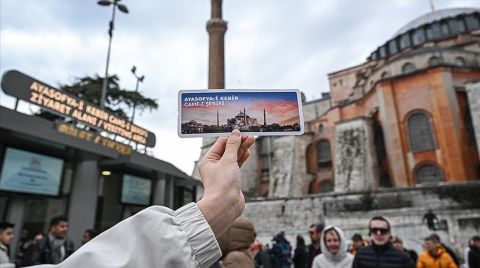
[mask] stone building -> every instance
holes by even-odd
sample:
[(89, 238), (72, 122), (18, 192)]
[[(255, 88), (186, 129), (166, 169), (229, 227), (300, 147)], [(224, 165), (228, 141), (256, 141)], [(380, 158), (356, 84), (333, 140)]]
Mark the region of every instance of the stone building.
[[(480, 189), (480, 64), (480, 8), (455, 8), (433, 11), (413, 20), (397, 31), (391, 38), (374, 50), (364, 63), (328, 74), (330, 85), (329, 93), (322, 94), (322, 98), (304, 103), (305, 135), (299, 136), (258, 137), (248, 160), (242, 168), (242, 190), (247, 199), (244, 215), (254, 223), (259, 240), (268, 244), (275, 233), (283, 230), (292, 243), (298, 233), (308, 237), (307, 230), (310, 224), (320, 222), (342, 226), (348, 235), (358, 232), (367, 237), (366, 226), (369, 218), (375, 215), (383, 215), (390, 219), (395, 234), (403, 238), (407, 247), (422, 251), (422, 238), (431, 232), (421, 219), (428, 209), (433, 209), (440, 220), (438, 233), (445, 243), (463, 249), (469, 237), (480, 231), (480, 204), (477, 196)], [(209, 147), (204, 139), (202, 156)], [(210, 65), (208, 70), (224, 67)], [(192, 177), (199, 177), (196, 169)]]
[(478, 85), (474, 83), (480, 79), (480, 41), (479, 9), (457, 8), (431, 12), (406, 24), (390, 39), (373, 51), (365, 63), (329, 74), (330, 92), (326, 98), (304, 104), (306, 135), (299, 137), (260, 138), (257, 142), (257, 170), (256, 183), (250, 183), (255, 189), (245, 189), (251, 196), (278, 197), (300, 196), (306, 194), (334, 191), (339, 192), (362, 191), (383, 188), (413, 187), (417, 185), (428, 184), (467, 182), (478, 179), (480, 170), (478, 151), (475, 134), (478, 130), (478, 123), (473, 124), (480, 116), (478, 108)]
[(292, 242), (297, 234), (307, 235), (306, 230), (311, 223), (320, 222), (342, 226), (348, 235), (358, 232), (367, 237), (366, 226), (369, 218), (375, 215), (383, 215), (390, 219), (395, 235), (402, 237), (408, 247), (422, 251), (422, 238), (431, 232), (421, 220), (427, 209), (433, 209), (440, 220), (441, 228), (437, 232), (447, 244), (460, 248), (465, 247), (468, 237), (480, 231), (480, 204), (477, 196), (480, 189), (480, 164), (479, 160), (480, 126), (480, 10), (472, 8), (457, 8), (433, 11), (408, 23), (383, 44), (373, 51), (365, 63), (328, 74), (331, 91), (318, 100), (304, 103), (305, 134), (297, 137), (264, 137), (257, 139), (255, 159), (257, 176), (244, 184), (244, 191), (249, 197), (244, 215), (254, 222), (260, 240), (268, 244), (276, 232), (283, 230)]

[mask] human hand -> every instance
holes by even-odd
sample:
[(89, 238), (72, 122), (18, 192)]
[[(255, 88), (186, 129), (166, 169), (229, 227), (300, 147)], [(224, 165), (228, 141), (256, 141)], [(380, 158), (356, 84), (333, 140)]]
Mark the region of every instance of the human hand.
[(242, 214), (245, 206), (245, 202), (243, 194), (241, 191), (241, 181), (240, 168), (248, 158), (250, 154), (249, 148), (254, 142), (254, 137), (250, 136), (242, 136), (238, 130), (233, 130), (229, 137), (220, 137), (198, 164), (199, 171), (204, 187), (204, 196), (197, 204), (216, 236), (219, 237), (233, 222), (238, 217)]

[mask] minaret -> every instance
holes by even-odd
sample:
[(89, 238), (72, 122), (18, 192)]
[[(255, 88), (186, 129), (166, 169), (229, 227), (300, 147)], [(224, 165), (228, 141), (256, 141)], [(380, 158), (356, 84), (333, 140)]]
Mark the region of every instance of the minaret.
[(264, 107), (264, 125), (266, 128), (266, 112)]
[(207, 23), (207, 30), (209, 34), (209, 72), (208, 89), (221, 89), (225, 88), (224, 60), (224, 39), (225, 33), (227, 29), (227, 22), (222, 19), (222, 0), (211, 0), (211, 8), (212, 6), (211, 19)]
[[(211, 17), (208, 21), (206, 27), (209, 37), (209, 55), (208, 78), (208, 89), (225, 89), (224, 56), (224, 36), (227, 29), (227, 22), (222, 19), (222, 0), (211, 0)], [(204, 138), (201, 150), (201, 154), (199, 159), (201, 159), (215, 142), (217, 138)], [(192, 176), (200, 181), (200, 177), (197, 166), (198, 161), (196, 161)], [(201, 197), (202, 193), (197, 193), (197, 198)]]
[(219, 113), (217, 109), (217, 127), (219, 127)]
[(244, 109), (244, 113), (243, 111), (244, 115), (244, 125), (246, 126), (247, 125), (247, 121), (245, 107)]

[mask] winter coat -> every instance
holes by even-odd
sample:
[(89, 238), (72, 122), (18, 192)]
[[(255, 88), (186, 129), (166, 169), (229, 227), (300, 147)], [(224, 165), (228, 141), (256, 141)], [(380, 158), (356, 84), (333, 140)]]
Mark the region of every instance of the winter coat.
[(222, 236), (218, 239), (223, 255), (221, 268), (255, 268), (255, 262), (249, 250), (250, 245), (254, 242), (254, 232), (255, 232), (253, 224), (245, 218), (238, 218)]
[[(34, 247), (32, 254), (32, 260), (33, 264), (57, 264), (52, 257), (52, 251), (53, 253), (51, 242), (47, 236), (41, 240), (37, 241)], [(65, 249), (64, 257), (62, 261), (71, 255), (74, 251), (74, 245), (72, 241), (65, 239), (63, 243), (64, 251)]]
[(443, 247), (438, 247), (437, 250), (437, 256), (432, 256), (428, 251), (424, 251), (420, 256), (417, 262), (417, 268), (458, 268), (458, 267), (455, 263), (452, 258), (446, 251)]
[(279, 268), (287, 268), (291, 267), (292, 260), (291, 255), (291, 247), (289, 242), (285, 237), (283, 232), (281, 232), (274, 237), (273, 240), (275, 242), (270, 250), (270, 252), (272, 267)]
[(408, 254), (393, 247), (389, 241), (387, 244), (380, 246), (373, 244), (366, 247), (360, 248), (358, 252), (355, 256), (352, 268), (377, 268), (381, 267), (396, 268), (414, 268), (415, 265), (411, 258)]
[[(312, 268), (348, 268), (352, 267), (354, 256), (348, 252), (347, 247), (347, 241), (343, 231), (339, 228), (334, 226), (327, 226), (322, 233), (321, 238), (321, 247), (322, 253), (314, 258)], [(332, 229), (336, 229), (335, 230), (339, 235), (340, 240), (340, 244), (339, 251), (334, 255), (328, 250), (325, 241), (325, 232)]]
[(316, 248), (314, 244), (310, 244), (308, 247), (307, 254), (307, 259), (308, 257), (307, 264), (307, 268), (311, 268), (313, 264), (313, 259), (318, 255), (322, 253), (321, 251), (321, 247)]
[(468, 257), (467, 261), (469, 265), (469, 268), (480, 268), (480, 248), (475, 246), (470, 246), (470, 249), (468, 253)]
[(14, 268), (15, 266), (15, 264), (11, 263), (11, 262), (8, 255), (8, 250), (6, 246), (1, 243), (0, 244), (0, 268)]
[(297, 246), (294, 252), (293, 262), (294, 266), (294, 268), (306, 268), (307, 262), (307, 252), (305, 244), (297, 244)]

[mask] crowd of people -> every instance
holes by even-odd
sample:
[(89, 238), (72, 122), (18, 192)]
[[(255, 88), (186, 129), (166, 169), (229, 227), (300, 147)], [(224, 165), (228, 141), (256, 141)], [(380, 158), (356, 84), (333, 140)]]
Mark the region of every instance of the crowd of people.
[[(391, 235), (391, 227), (389, 222), (386, 218), (379, 216), (371, 219), (368, 226), (370, 241), (364, 239), (360, 234), (356, 233), (348, 240), (342, 229), (336, 226), (325, 226), (321, 224), (312, 224), (308, 231), (311, 242), (308, 246), (301, 235), (297, 235), (295, 250), (287, 239), (284, 232), (280, 232), (272, 238), (272, 245), (267, 244), (263, 245), (257, 240), (253, 224), (245, 218), (238, 218), (222, 236), (217, 239), (222, 251), (222, 259), (212, 267), (227, 267), (232, 268), (243, 267), (282, 268), (322, 268), (351, 267), (355, 268), (374, 267), (461, 268), (480, 268), (480, 236), (473, 236), (469, 242), (469, 246), (465, 251), (463, 260), (450, 248), (441, 242), (440, 237), (434, 233), (424, 238), (424, 251), (419, 255), (414, 250), (406, 249), (400, 237)], [(13, 224), (6, 222), (0, 223), (0, 268), (8, 268), (21, 267), (40, 264), (56, 264), (61, 262), (74, 252), (73, 242), (66, 237), (68, 229), (68, 219), (64, 216), (58, 216), (51, 219), (47, 234), (40, 232), (30, 235), (28, 230), (23, 229), (12, 261), (9, 257), (9, 246), (13, 237)], [(99, 234), (95, 229), (87, 229), (83, 235), (81, 243), (85, 244)]]
[[(14, 224), (6, 222), (0, 223), (0, 268), (7, 268), (24, 267), (41, 264), (57, 264), (61, 262), (71, 255), (75, 249), (74, 244), (71, 240), (67, 238), (68, 224), (68, 218), (62, 215), (56, 216), (51, 219), (47, 233), (39, 232), (31, 233), (28, 229), (23, 229), (15, 251), (14, 258), (10, 258), (10, 245), (13, 239), (13, 232)], [(84, 233), (81, 241), (82, 245), (94, 238), (99, 233), (94, 229), (87, 229)]]
[[(454, 250), (442, 243), (439, 236), (433, 233), (424, 238), (424, 251), (419, 255), (414, 250), (405, 248), (402, 239), (397, 236), (392, 236), (391, 225), (387, 219), (378, 215), (369, 221), (368, 226), (370, 241), (364, 239), (360, 234), (356, 233), (349, 239), (345, 236), (344, 230), (336, 226), (325, 226), (321, 224), (311, 224), (309, 231), (311, 243), (307, 246), (304, 238), (300, 234), (296, 238), (296, 246), (294, 250), (291, 244), (286, 238), (284, 232), (280, 232), (272, 238), (272, 245), (268, 244), (263, 245), (256, 239), (253, 224), (244, 218), (239, 219), (219, 241), (224, 256), (214, 267), (234, 268), (247, 267), (278, 268), (351, 268), (387, 267), (396, 268), (455, 268), (459, 267), (480, 268), (480, 236), (472, 237), (464, 259), (459, 258)], [(230, 250), (225, 251), (226, 244)]]
[[(272, 239), (273, 243), (272, 248), (267, 244), (263, 247), (258, 241), (254, 241), (251, 246), (251, 250), (255, 266), (248, 267), (279, 268), (291, 267), (298, 268), (345, 268), (349, 267), (358, 268), (380, 267), (403, 268), (480, 268), (480, 235), (473, 236), (469, 242), (469, 246), (465, 251), (465, 255), (463, 259), (458, 256), (456, 252), (441, 242), (440, 238), (435, 232), (424, 238), (424, 251), (419, 255), (414, 250), (405, 248), (402, 239), (397, 236), (392, 236), (391, 226), (388, 220), (381, 216), (375, 216), (369, 221), (368, 226), (370, 240), (365, 240), (360, 234), (356, 233), (349, 240), (345, 235), (343, 230), (336, 226), (324, 226), (320, 224), (314, 224), (310, 226), (309, 232), (311, 244), (306, 246), (304, 239), (301, 235), (296, 237), (296, 248), (292, 249), (288, 240), (285, 239), (285, 235), (282, 231)], [(262, 252), (271, 258), (266, 262), (264, 257), (260, 258)]]

